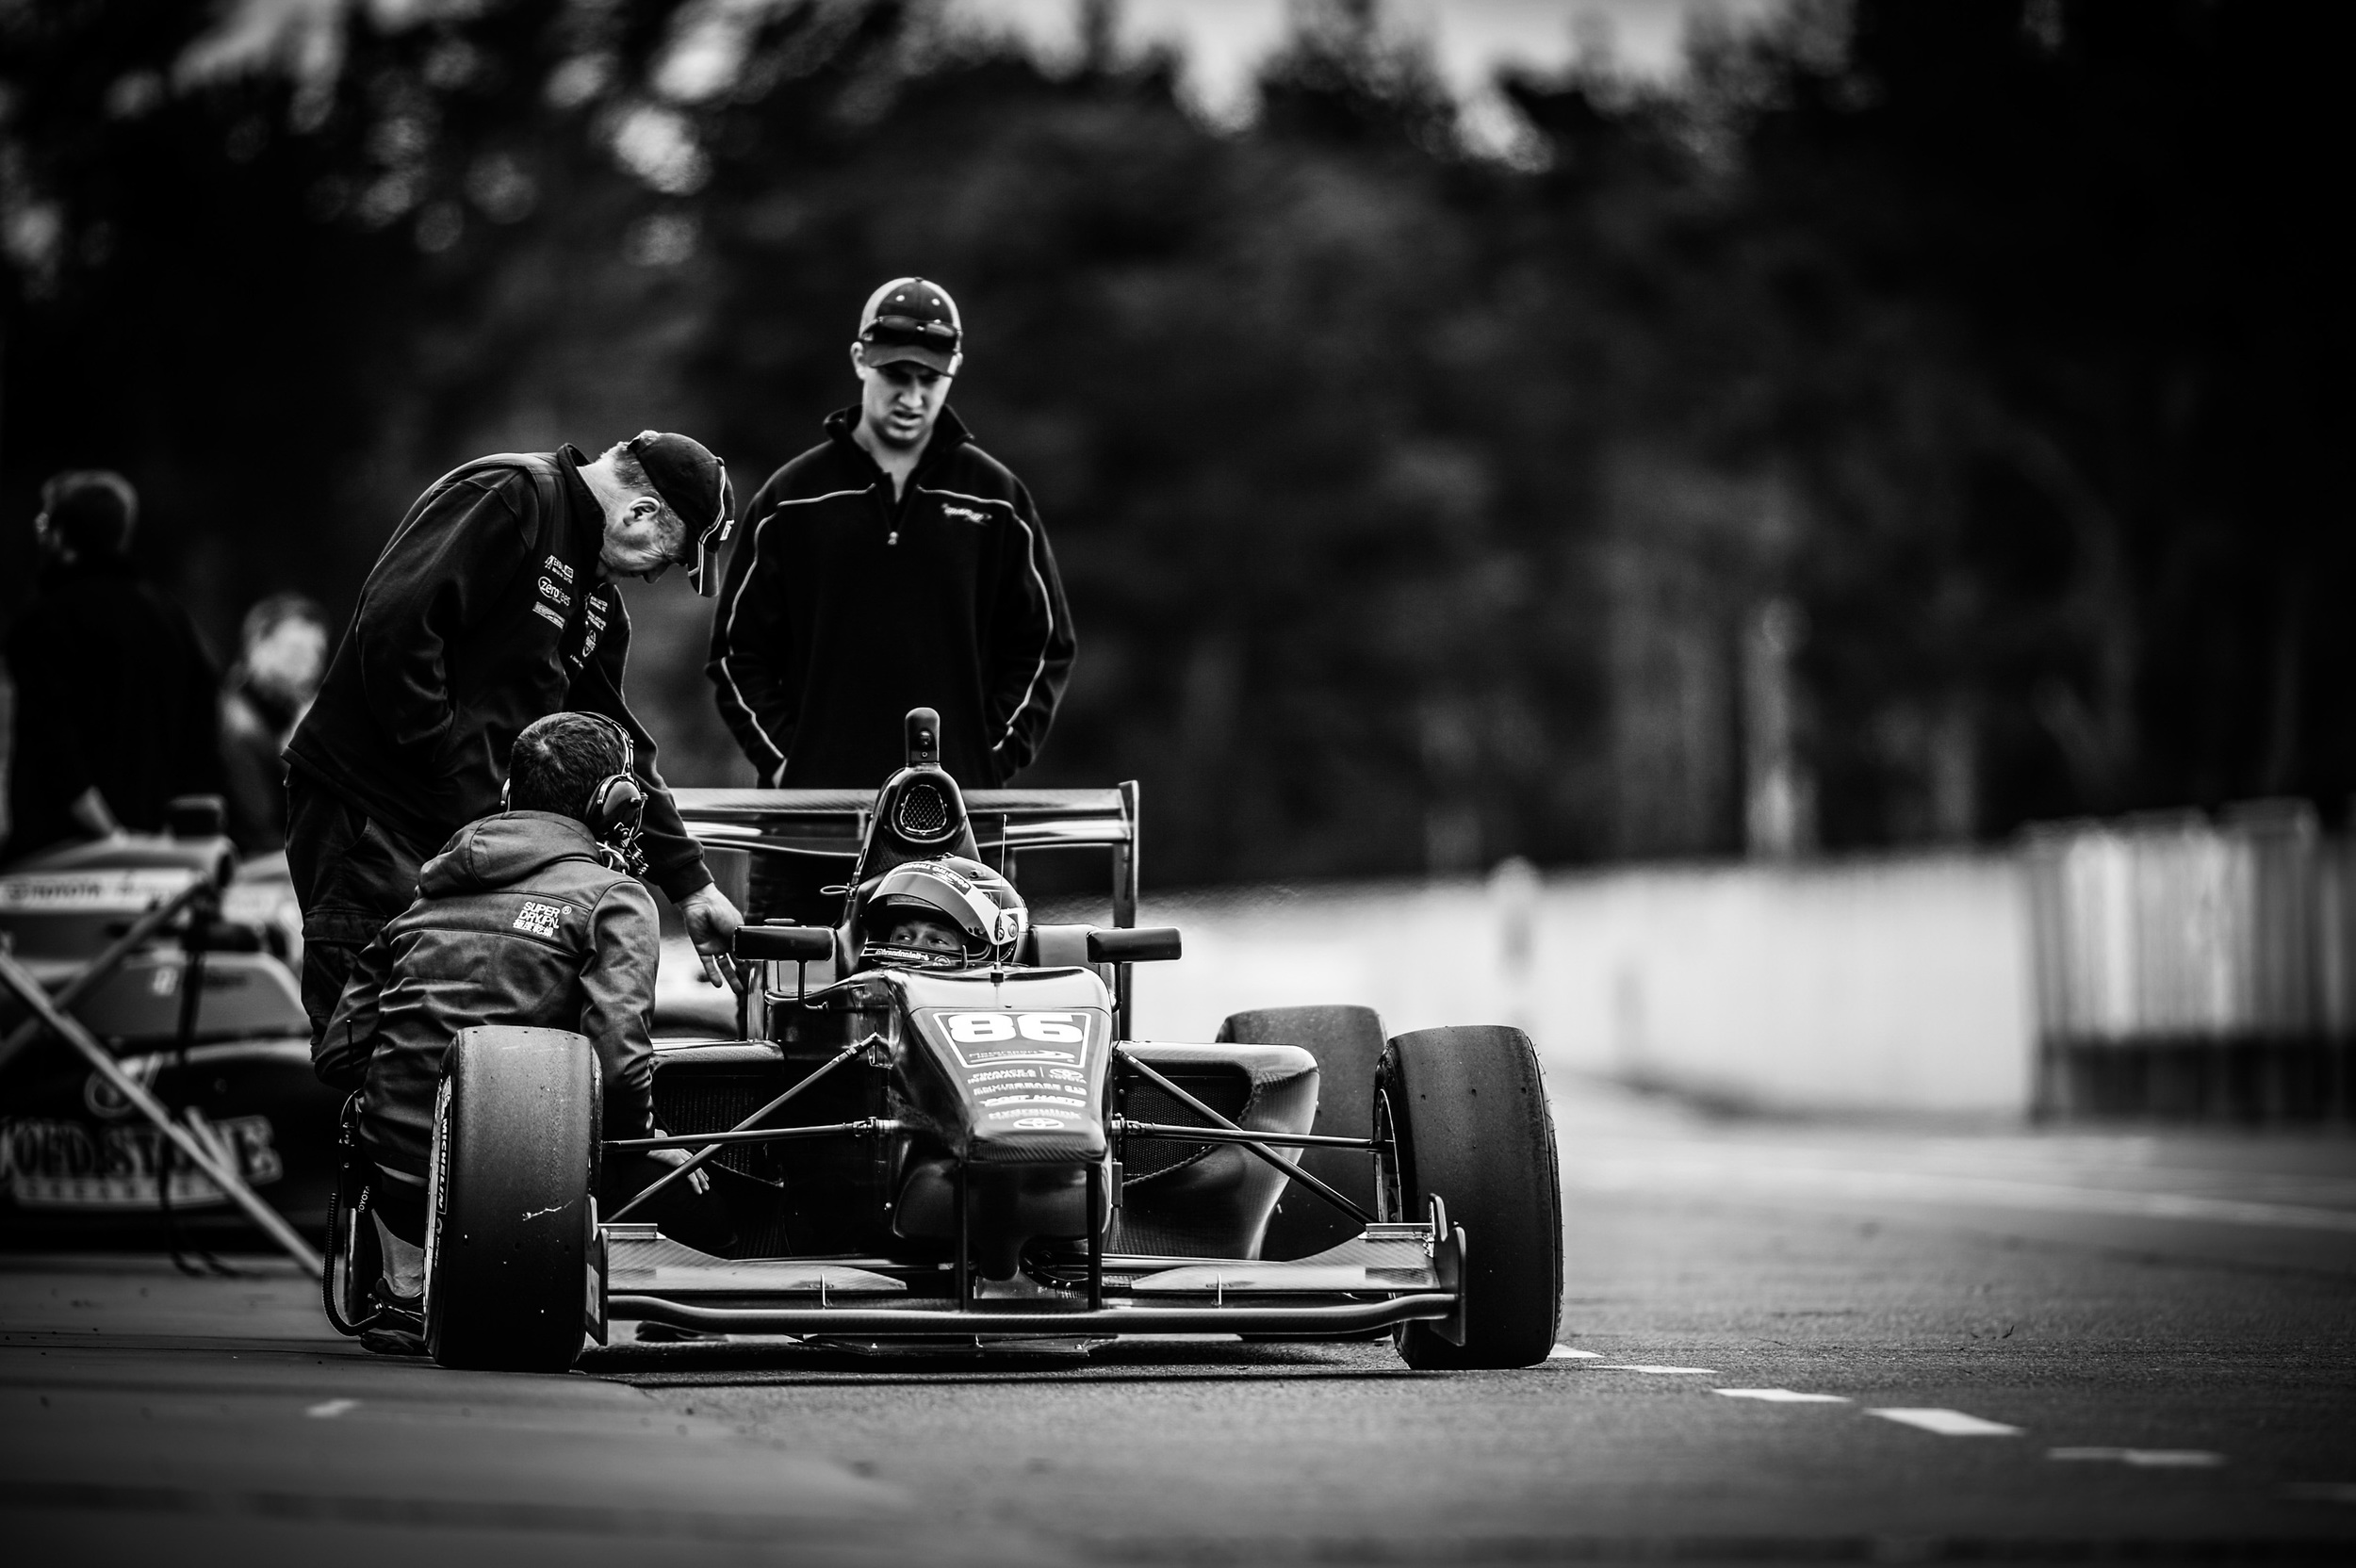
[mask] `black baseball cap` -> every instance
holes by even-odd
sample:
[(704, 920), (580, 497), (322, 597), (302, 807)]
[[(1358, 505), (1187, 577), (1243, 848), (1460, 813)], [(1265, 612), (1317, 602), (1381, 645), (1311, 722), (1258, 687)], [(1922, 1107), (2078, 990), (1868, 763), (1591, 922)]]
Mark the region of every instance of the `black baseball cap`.
[(712, 569), (712, 555), (727, 539), (732, 524), (733, 496), (725, 463), (701, 444), (682, 434), (647, 430), (631, 438), (623, 448), (641, 465), (654, 489), (687, 526), (677, 563), (685, 568), (694, 592), (708, 597), (716, 593), (717, 578)]
[(911, 275), (888, 282), (870, 295), (862, 312), (858, 335), (866, 363), (873, 367), (898, 362), (916, 362), (947, 376), (955, 376), (961, 363), (962, 325), (955, 301), (940, 286)]

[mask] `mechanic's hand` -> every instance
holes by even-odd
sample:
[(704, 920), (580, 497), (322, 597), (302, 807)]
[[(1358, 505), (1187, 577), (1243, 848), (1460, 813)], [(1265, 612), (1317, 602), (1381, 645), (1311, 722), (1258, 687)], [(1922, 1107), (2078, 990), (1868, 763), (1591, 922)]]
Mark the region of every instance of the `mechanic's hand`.
[[(659, 1162), (674, 1168), (684, 1166), (692, 1158), (687, 1151), (673, 1148), (646, 1151), (650, 1157)], [(710, 1180), (705, 1168), (699, 1167), (686, 1177), (684, 1185), (698, 1196), (707, 1195), (711, 1189)]]
[(741, 993), (744, 985), (728, 952), (734, 936), (744, 919), (732, 903), (716, 886), (707, 886), (679, 903), (679, 907), (691, 940), (701, 959), (706, 981), (714, 986), (726, 985)]

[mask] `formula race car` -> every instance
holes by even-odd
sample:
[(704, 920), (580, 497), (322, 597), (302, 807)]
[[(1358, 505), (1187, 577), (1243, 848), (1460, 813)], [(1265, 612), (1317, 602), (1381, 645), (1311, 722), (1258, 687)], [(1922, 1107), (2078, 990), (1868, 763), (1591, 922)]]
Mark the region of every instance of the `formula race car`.
[[(1296, 1007), (1236, 1015), (1207, 1043), (1149, 1043), (1130, 1037), (1130, 965), (1179, 957), (1178, 931), (1136, 928), (1137, 791), (964, 791), (938, 763), (933, 714), (910, 713), (908, 763), (877, 792), (679, 791), (681, 812), (709, 848), (780, 858), (840, 856), (848, 872), (839, 926), (746, 925), (736, 946), (750, 973), (735, 1039), (659, 1042), (654, 1101), (664, 1138), (601, 1140), (597, 1062), (584, 1038), (561, 1031), (483, 1027), (462, 1032), (450, 1050), (434, 1124), (427, 1244), (426, 1344), (443, 1365), (561, 1371), (616, 1320), (871, 1348), (1099, 1343), (1123, 1335), (1392, 1336), (1408, 1364), (1422, 1368), (1515, 1367), (1544, 1361), (1554, 1341), (1563, 1266), (1554, 1138), (1537, 1060), (1519, 1030), (1481, 1026), (1425, 1030), (1388, 1038), (1364, 1007)], [(606, 1215), (596, 1212), (600, 1157), (660, 1147), (692, 1151), (732, 1222), (734, 1242), (700, 1251), (645, 1220), (665, 1179)], [(1109, 847), (1115, 863), (1113, 926), (1033, 924), (1004, 873), (1039, 850)], [(362, 1321), (376, 1264), (370, 1228), (355, 1208), (339, 1220), (327, 1284), (348, 1320)]]

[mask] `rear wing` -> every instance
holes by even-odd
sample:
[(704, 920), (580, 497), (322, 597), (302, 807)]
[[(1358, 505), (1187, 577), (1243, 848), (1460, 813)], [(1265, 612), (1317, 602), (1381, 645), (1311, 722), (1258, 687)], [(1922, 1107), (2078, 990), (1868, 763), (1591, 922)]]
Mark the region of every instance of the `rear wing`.
[[(715, 877), (741, 906), (744, 900), (744, 871), (729, 874), (730, 852), (750, 856), (823, 857), (841, 860), (845, 879), (867, 835), (875, 797), (874, 791), (687, 788), (671, 792), (688, 831), (704, 845)], [(1113, 925), (1128, 929), (1136, 924), (1138, 897), (1138, 786), (1133, 779), (1109, 790), (969, 790), (961, 792), (982, 858), (1005, 870), (1018, 852), (1102, 848), (1110, 852)], [(1116, 1000), (1126, 1018), (1131, 987), (1128, 964), (1117, 967)]]

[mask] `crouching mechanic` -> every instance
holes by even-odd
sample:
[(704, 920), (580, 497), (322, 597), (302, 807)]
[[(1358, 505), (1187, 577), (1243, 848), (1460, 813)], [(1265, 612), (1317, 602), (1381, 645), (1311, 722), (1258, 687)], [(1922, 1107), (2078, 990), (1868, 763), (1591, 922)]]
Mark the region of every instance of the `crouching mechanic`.
[[(314, 1056), (317, 1074), (334, 1087), (362, 1091), (362, 1153), (377, 1167), (372, 1207), (386, 1265), (379, 1291), (396, 1315), (421, 1309), (426, 1181), (434, 1105), (447, 1048), (461, 1029), (484, 1024), (576, 1030), (590, 1041), (600, 1065), (607, 1137), (654, 1137), (650, 1027), (658, 956), (658, 921), (651, 896), (633, 876), (645, 795), (633, 774), (633, 745), (621, 726), (603, 715), (565, 711), (538, 719), (516, 737), (501, 811), (464, 826), (422, 868), (416, 900), (361, 953)], [(718, 1251), (731, 1241), (726, 1217), (700, 1169), (655, 1199), (648, 1217), (681, 1242)], [(609, 1211), (687, 1157), (677, 1150), (605, 1159), (601, 1204)], [(373, 1348), (414, 1349), (398, 1334), (371, 1338)]]

